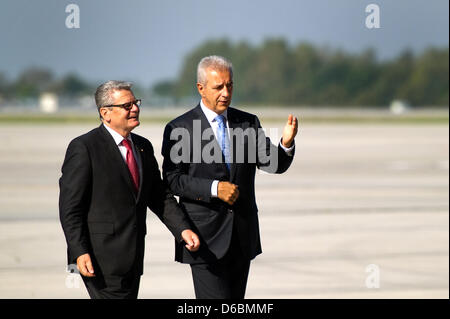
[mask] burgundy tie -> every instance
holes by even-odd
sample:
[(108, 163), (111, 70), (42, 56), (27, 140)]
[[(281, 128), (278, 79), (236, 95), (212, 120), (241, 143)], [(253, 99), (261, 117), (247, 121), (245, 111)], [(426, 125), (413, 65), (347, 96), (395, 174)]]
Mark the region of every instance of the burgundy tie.
[(122, 140), (122, 145), (126, 147), (127, 151), (126, 158), (127, 165), (131, 174), (136, 193), (138, 192), (139, 186), (139, 173), (137, 164), (135, 159), (133, 153), (130, 143), (127, 139)]

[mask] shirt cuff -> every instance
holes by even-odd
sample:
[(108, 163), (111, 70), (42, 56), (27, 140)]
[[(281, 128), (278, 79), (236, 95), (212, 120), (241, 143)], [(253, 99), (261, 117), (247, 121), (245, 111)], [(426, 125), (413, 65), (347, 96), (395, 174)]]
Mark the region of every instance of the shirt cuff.
[(285, 152), (288, 156), (293, 156), (293, 154), (292, 154), (295, 147), (295, 141), (293, 142), (291, 147), (287, 148), (281, 143), (281, 139), (279, 144), (281, 147)]
[(213, 198), (217, 198), (218, 196), (218, 185), (219, 181), (218, 180), (214, 180), (211, 186), (211, 195)]

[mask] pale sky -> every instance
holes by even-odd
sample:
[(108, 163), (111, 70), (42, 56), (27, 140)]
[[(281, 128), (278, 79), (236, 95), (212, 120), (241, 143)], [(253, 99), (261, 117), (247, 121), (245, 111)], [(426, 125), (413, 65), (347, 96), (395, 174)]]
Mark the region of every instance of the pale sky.
[[(308, 41), (316, 45), (337, 48), (356, 53), (370, 47), (374, 48), (381, 59), (394, 57), (408, 47), (419, 53), (428, 46), (448, 47), (449, 29), (449, 1), (445, 0), (391, 0), (377, 1), (347, 0), (343, 1), (327, 0), (260, 0), (254, 1), (232, 0), (225, 1), (207, 0), (163, 0), (157, 1), (131, 0), (127, 1), (93, 0), (70, 1), (54, 0), (29, 1), (23, 0), (1, 0), (0, 5), (0, 70), (12, 79), (25, 68), (31, 66), (48, 67), (58, 75), (73, 71), (91, 81), (102, 81), (110, 79), (131, 80), (148, 86), (160, 80), (175, 78), (181, 66), (184, 56), (207, 39), (227, 38), (233, 41), (245, 40), (257, 45), (269, 37), (283, 37), (292, 45), (302, 41)], [(381, 29), (366, 29), (366, 5), (376, 3), (380, 7)], [(80, 9), (80, 29), (67, 29), (65, 23), (67, 15), (64, 8), (71, 3), (77, 4)]]

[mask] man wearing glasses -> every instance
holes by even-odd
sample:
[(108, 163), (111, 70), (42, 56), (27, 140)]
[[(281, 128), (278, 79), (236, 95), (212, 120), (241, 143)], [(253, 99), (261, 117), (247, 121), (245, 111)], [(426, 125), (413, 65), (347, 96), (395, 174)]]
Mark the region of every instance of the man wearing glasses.
[(135, 98), (129, 83), (118, 81), (108, 81), (97, 88), (95, 99), (102, 124), (89, 132), (72, 140), (68, 147), (62, 169), (62, 175), (59, 181), (60, 187), (59, 205), (61, 222), (68, 246), (68, 264), (76, 263), (91, 298), (137, 298), (140, 277), (143, 273), (144, 243), (146, 232), (146, 215), (147, 207), (151, 209), (171, 231), (178, 243), (184, 242), (186, 249), (190, 251), (198, 250), (200, 243), (196, 234), (190, 230), (189, 222), (172, 195), (162, 181), (151, 143), (147, 139), (130, 132), (139, 125), (139, 108), (142, 101)]

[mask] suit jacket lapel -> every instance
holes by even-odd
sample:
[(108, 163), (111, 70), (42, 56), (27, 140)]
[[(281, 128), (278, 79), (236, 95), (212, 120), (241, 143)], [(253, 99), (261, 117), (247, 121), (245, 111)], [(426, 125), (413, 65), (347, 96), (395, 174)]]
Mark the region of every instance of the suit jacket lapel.
[[(201, 134), (203, 134), (204, 130), (208, 129), (212, 129), (206, 116), (203, 112), (199, 104), (194, 110), (195, 110), (196, 115), (196, 119), (200, 119), (201, 121)], [(202, 150), (204, 146), (205, 145), (211, 141), (205, 140), (204, 142), (202, 138)], [(194, 136), (194, 138), (197, 138), (197, 136)]]
[(101, 135), (104, 139), (107, 154), (111, 157), (112, 165), (116, 167), (119, 172), (122, 176), (125, 183), (130, 192), (136, 197), (135, 193), (133, 188), (131, 175), (127, 165), (123, 159), (119, 149), (110, 133), (106, 129), (102, 123), (99, 128)]

